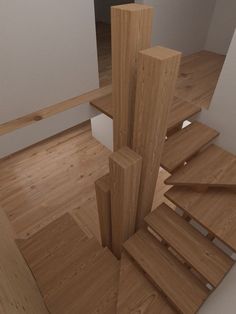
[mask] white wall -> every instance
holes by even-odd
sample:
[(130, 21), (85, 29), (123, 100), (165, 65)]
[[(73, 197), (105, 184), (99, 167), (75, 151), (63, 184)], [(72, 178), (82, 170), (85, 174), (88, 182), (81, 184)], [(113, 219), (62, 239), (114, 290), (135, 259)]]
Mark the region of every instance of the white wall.
[[(97, 55), (96, 46), (94, 6), (93, 0), (20, 0), (0, 0), (0, 41), (1, 45), (0, 60), (1, 69), (0, 74), (0, 124), (61, 101), (78, 95), (84, 92), (98, 87)], [(89, 118), (95, 114), (88, 105), (74, 109), (10, 134), (0, 137), (0, 157), (27, 146), (61, 131)]]
[(209, 110), (205, 110), (200, 114), (199, 119), (204, 123), (220, 131), (220, 136), (218, 140), (218, 144), (225, 149), (230, 151), (234, 154), (236, 154), (236, 142), (235, 138), (236, 134), (236, 31), (231, 43), (217, 86), (212, 100), (211, 106)]
[(215, 0), (141, 0), (135, 0), (139, 3), (144, 3), (153, 6), (155, 9), (155, 14), (153, 32), (153, 44), (155, 45), (159, 44), (183, 52), (185, 55), (193, 53), (204, 49), (207, 34), (214, 8)]
[(214, 52), (222, 54), (227, 54), (228, 49), (236, 26), (236, 0), (216, 0), (216, 4), (213, 15), (205, 47), (206, 50), (214, 51)]
[(112, 151), (113, 151), (113, 120), (104, 114), (101, 114), (91, 119), (91, 121), (92, 135), (101, 143), (105, 146)]

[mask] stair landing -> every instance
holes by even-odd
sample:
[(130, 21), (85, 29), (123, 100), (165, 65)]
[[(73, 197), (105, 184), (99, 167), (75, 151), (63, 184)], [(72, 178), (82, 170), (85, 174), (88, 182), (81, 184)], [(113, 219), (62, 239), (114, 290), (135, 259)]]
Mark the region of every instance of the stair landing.
[(139, 313), (152, 314), (156, 313), (167, 314), (171, 314), (178, 313), (170, 305), (166, 299), (150, 282), (145, 276), (145, 275), (128, 255), (128, 254), (124, 252), (121, 258), (121, 265), (119, 287), (118, 301), (117, 310), (117, 314), (128, 314)]
[(116, 310), (119, 270), (119, 263), (110, 252), (108, 249), (103, 249), (95, 239), (89, 239), (79, 227), (75, 221), (69, 214), (65, 214), (27, 240), (19, 241), (18, 246), (34, 276), (50, 313), (55, 314), (61, 314), (96, 313), (113, 314)]

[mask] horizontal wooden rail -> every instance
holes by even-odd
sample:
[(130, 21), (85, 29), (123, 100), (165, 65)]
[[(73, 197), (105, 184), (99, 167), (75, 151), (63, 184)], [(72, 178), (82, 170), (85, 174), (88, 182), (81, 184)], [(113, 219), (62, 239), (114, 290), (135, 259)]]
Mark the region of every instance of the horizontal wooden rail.
[(91, 102), (96, 99), (110, 94), (112, 90), (112, 86), (108, 84), (108, 86), (90, 91), (81, 95), (53, 105), (47, 107), (33, 113), (31, 113), (13, 120), (0, 124), (0, 136), (11, 132), (17, 129), (22, 128), (52, 116), (78, 106), (82, 104)]

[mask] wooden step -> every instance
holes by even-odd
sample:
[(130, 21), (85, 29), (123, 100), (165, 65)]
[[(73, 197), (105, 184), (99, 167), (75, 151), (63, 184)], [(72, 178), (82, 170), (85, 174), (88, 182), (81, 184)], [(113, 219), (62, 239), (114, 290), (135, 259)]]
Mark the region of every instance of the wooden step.
[(109, 94), (94, 100), (91, 102), (89, 103), (93, 106), (98, 110), (100, 111), (112, 119), (113, 119), (113, 113), (112, 98), (112, 94)]
[(215, 145), (210, 145), (207, 149), (202, 152), (193, 159), (185, 166), (179, 169), (170, 177), (165, 181), (166, 184), (180, 186), (202, 186), (208, 187), (212, 186), (217, 187), (236, 187), (236, 158), (234, 155)]
[(156, 313), (167, 314), (171, 314), (178, 313), (170, 305), (167, 300), (150, 282), (145, 276), (145, 275), (140, 269), (132, 260), (125, 251), (122, 255), (121, 260), (120, 278), (119, 283), (118, 297), (117, 314), (124, 314), (139, 313), (152, 314)]
[[(172, 108), (170, 114), (168, 126), (168, 130), (170, 131), (181, 124), (186, 120), (192, 117), (201, 111), (201, 108), (197, 106), (193, 105), (188, 102), (179, 99), (179, 98), (175, 97)], [(99, 98), (94, 100), (93, 100), (90, 104), (100, 111), (106, 115), (111, 118), (113, 118), (113, 117), (112, 94)]]
[(188, 160), (192, 157), (203, 148), (211, 141), (216, 138), (219, 134), (217, 131), (201, 123), (197, 122), (193, 122), (193, 123), (186, 127), (180, 131), (169, 137), (165, 143), (161, 162), (161, 166), (170, 173), (180, 166), (184, 164), (184, 162)]
[(215, 287), (219, 284), (234, 264), (231, 258), (230, 258), (219, 249), (209, 240), (203, 236), (186, 221), (172, 210), (168, 205), (162, 204), (145, 218), (146, 223), (179, 254), (183, 257), (185, 261), (203, 276), (209, 283)]
[(222, 188), (215, 188), (209, 189), (205, 192), (197, 192), (187, 187), (174, 187), (165, 193), (165, 196), (177, 206), (185, 211), (190, 216), (227, 245), (233, 250), (236, 251), (236, 192)]
[(145, 229), (140, 230), (123, 245), (125, 249), (148, 276), (151, 280), (166, 296), (171, 303), (182, 313), (196, 313), (202, 304), (208, 296), (209, 292), (207, 288), (180, 262), (169, 252), (165, 246), (164, 246)]
[(191, 103), (184, 101), (180, 100), (179, 98), (175, 97), (174, 100), (171, 110), (169, 118), (168, 129), (168, 131), (170, 131), (183, 123), (184, 121), (189, 119), (201, 111), (201, 108), (191, 104)]
[(117, 296), (119, 272), (119, 263), (114, 257), (108, 249), (103, 249), (95, 239), (89, 239), (82, 231), (74, 220), (68, 213), (61, 217), (25, 241), (20, 241), (18, 245), (34, 276), (49, 310), (53, 314), (78, 313), (93, 313), (97, 312), (102, 313), (111, 314), (115, 313), (116, 309)]

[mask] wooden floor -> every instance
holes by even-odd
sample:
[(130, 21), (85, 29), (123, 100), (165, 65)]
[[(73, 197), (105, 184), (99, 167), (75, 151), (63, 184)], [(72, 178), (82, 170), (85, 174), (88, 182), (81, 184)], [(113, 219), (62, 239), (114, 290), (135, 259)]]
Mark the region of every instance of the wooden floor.
[[(90, 123), (87, 123), (71, 129), (63, 133), (7, 158), (0, 161), (0, 205), (6, 213), (13, 227), (17, 238), (26, 238), (33, 234), (63, 214), (67, 212), (71, 213), (76, 219), (84, 231), (93, 235), (100, 240), (97, 211), (95, 196), (94, 181), (104, 174), (108, 171), (108, 157), (111, 152), (103, 146), (92, 137)], [(155, 208), (161, 201), (161, 197), (168, 188), (162, 182), (169, 176), (164, 170), (160, 175), (160, 181), (154, 204)]]
[[(74, 128), (5, 159), (0, 160), (0, 205), (6, 213), (18, 238), (27, 238), (68, 211), (73, 215), (84, 230), (99, 239), (99, 233), (97, 212), (95, 196), (94, 181), (108, 171), (108, 158), (110, 151), (103, 146), (92, 137), (90, 124), (86, 123)], [(105, 24), (98, 24), (98, 44), (100, 79), (101, 85), (105, 85), (111, 81), (110, 31)], [(200, 64), (198, 58), (191, 56), (185, 59), (178, 87), (179, 98), (185, 90), (194, 92), (195, 88), (190, 88), (188, 83), (195, 78), (195, 82), (210, 71), (205, 63)], [(169, 175), (163, 170), (160, 174), (153, 207), (159, 205), (163, 200), (163, 194), (169, 188), (162, 183)], [(223, 63), (224, 57), (217, 55), (212, 59), (208, 53), (202, 53), (202, 57), (207, 59), (211, 69), (215, 79)], [(194, 100), (197, 94), (188, 92), (188, 98)], [(194, 69), (189, 64), (195, 65), (195, 69), (198, 68), (198, 73), (193, 73)], [(209, 80), (205, 80), (205, 85), (209, 84)]]

